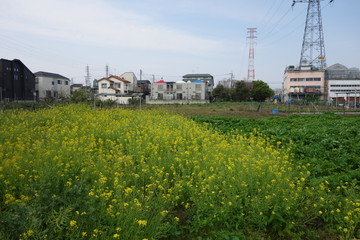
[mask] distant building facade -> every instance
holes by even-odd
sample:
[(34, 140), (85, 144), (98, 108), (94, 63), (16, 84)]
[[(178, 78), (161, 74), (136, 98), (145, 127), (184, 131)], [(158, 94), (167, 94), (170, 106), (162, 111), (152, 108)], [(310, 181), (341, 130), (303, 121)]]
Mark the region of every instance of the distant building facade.
[(214, 87), (214, 77), (212, 75), (208, 74), (187, 74), (183, 76), (183, 81), (186, 82), (190, 81), (192, 82), (198, 80), (200, 80), (207, 83), (207, 90), (211, 93)]
[(0, 59), (0, 100), (16, 101), (18, 100), (23, 101), (27, 101), (34, 100), (35, 96), (35, 76), (20, 60), (16, 59), (12, 60)]
[(151, 91), (150, 95), (147, 99), (146, 102), (150, 104), (166, 104), (177, 103), (181, 104), (192, 103), (209, 103), (208, 83), (198, 80), (191, 82), (185, 82), (181, 81), (177, 82), (166, 82), (162, 80), (151, 84)]
[(52, 73), (40, 71), (35, 73), (35, 86), (37, 97), (39, 100), (43, 100), (47, 98), (54, 98), (58, 99), (62, 98), (66, 98), (70, 97), (70, 79), (67, 78), (59, 74), (55, 73)]
[(98, 79), (98, 95), (99, 99), (104, 100), (112, 100), (117, 102), (118, 103), (123, 104), (127, 104), (129, 99), (132, 97), (126, 97), (127, 94), (133, 91), (133, 89), (134, 85), (129, 81), (121, 77), (117, 76), (111, 76), (107, 78)]
[(151, 84), (150, 80), (138, 80), (137, 83), (137, 91), (143, 93), (145, 94), (143, 95), (149, 95), (151, 91)]
[(83, 84), (72, 84), (70, 87), (70, 92), (72, 93), (81, 89), (84, 87)]
[(321, 100), (326, 100), (327, 91), (325, 81), (325, 70), (321, 70), (310, 66), (303, 66), (299, 67), (289, 66), (285, 70), (284, 74), (283, 87), (283, 101), (288, 101), (289, 99), (298, 100), (305, 100), (309, 96), (315, 97)]
[(129, 81), (128, 87), (129, 89), (129, 91), (133, 91), (136, 90), (137, 84), (137, 80), (138, 82), (136, 75), (132, 72), (126, 72), (119, 76), (119, 77), (128, 81)]
[(338, 103), (345, 103), (349, 105), (359, 104), (360, 100), (360, 72), (359, 68), (348, 68), (345, 66), (338, 63), (327, 68), (325, 72), (325, 77), (327, 82), (328, 96), (328, 101), (333, 103), (337, 102)]

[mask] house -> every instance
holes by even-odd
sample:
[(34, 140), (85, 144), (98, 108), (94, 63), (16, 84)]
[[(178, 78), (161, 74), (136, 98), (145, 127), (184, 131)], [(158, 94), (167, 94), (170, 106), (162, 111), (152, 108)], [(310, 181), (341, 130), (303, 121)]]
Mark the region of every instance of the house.
[(327, 68), (325, 72), (325, 78), (327, 82), (328, 96), (328, 101), (331, 103), (336, 103), (337, 106), (340, 103), (345, 103), (350, 106), (359, 105), (360, 99), (360, 72), (359, 68), (348, 68), (345, 66), (338, 63)]
[(70, 87), (70, 92), (72, 93), (79, 90), (80, 89), (82, 89), (84, 87), (83, 84), (72, 84)]
[(171, 82), (166, 82), (162, 80), (151, 84), (151, 92), (145, 101), (149, 104), (173, 104), (175, 103), (180, 104), (203, 103), (209, 103), (208, 83), (200, 80), (184, 82), (185, 81)]
[(98, 94), (99, 99), (104, 100), (113, 100), (121, 104), (127, 104), (129, 99), (132, 97), (127, 97), (127, 93), (128, 94), (133, 91), (133, 86), (130, 81), (118, 76), (109, 76), (111, 77), (99, 79), (97, 82), (98, 82)]
[(148, 95), (150, 94), (151, 86), (151, 82), (148, 80), (138, 80), (137, 83), (137, 91), (142, 92), (140, 93), (144, 93), (144, 95)]
[(211, 93), (214, 87), (214, 77), (212, 75), (208, 74), (187, 74), (183, 76), (183, 81), (186, 82), (191, 82), (195, 81), (200, 80), (207, 83), (207, 87), (209, 94)]
[(47, 98), (54, 98), (58, 99), (63, 98), (68, 98), (70, 95), (70, 79), (67, 78), (59, 74), (47, 72), (40, 71), (35, 73), (35, 86), (37, 98), (40, 100), (43, 100)]
[(283, 87), (283, 101), (294, 100), (305, 100), (308, 96), (315, 97), (320, 100), (326, 100), (326, 95), (325, 74), (325, 70), (316, 68), (311, 66), (301, 66), (296, 68), (293, 66), (288, 66), (285, 70), (284, 74)]
[(126, 72), (119, 76), (119, 77), (126, 80), (130, 82), (128, 85), (129, 91), (135, 91), (137, 86), (137, 80), (138, 82), (137, 78), (133, 72)]
[(11, 60), (4, 59), (0, 59), (0, 101), (6, 100), (9, 101), (32, 101), (36, 98), (35, 87), (35, 76), (21, 61), (17, 59)]

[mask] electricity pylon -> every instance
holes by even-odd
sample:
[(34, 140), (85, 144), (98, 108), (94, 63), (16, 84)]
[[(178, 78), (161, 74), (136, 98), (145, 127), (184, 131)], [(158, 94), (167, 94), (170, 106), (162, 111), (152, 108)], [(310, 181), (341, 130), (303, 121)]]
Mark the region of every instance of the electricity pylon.
[[(321, 13), (320, 2), (322, 0), (293, 0), (292, 7), (298, 2), (302, 3), (307, 2), (308, 4), (307, 14), (302, 46), (300, 62), (299, 66), (312, 66), (316, 67), (320, 69), (326, 69), (326, 64), (325, 51), (323, 30)], [(333, 1), (331, 0), (330, 3)]]

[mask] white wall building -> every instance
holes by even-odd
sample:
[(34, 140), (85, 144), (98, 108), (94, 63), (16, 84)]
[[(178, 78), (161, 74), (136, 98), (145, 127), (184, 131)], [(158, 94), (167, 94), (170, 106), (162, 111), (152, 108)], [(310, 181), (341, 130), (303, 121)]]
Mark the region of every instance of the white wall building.
[(286, 101), (290, 99), (297, 100), (304, 100), (308, 96), (316, 96), (320, 100), (325, 100), (327, 95), (325, 80), (325, 70), (319, 70), (315, 68), (308, 66), (303, 66), (299, 68), (295, 68), (294, 66), (290, 66), (286, 68), (284, 75), (283, 88), (283, 101)]
[(207, 89), (210, 95), (213, 89), (215, 84), (214, 83), (214, 79), (212, 75), (208, 74), (187, 74), (183, 76), (183, 81), (186, 82), (191, 81), (191, 82), (195, 81), (200, 80), (207, 83)]
[(151, 84), (151, 91), (150, 95), (147, 99), (146, 102), (150, 104), (166, 104), (177, 103), (181, 104), (188, 103), (209, 103), (209, 97), (208, 92), (207, 83), (202, 81), (186, 82), (181, 81), (177, 82), (171, 82), (159, 81)]
[(122, 78), (130, 82), (129, 85), (129, 89), (132, 89), (129, 91), (135, 91), (137, 87), (137, 78), (133, 72), (126, 72), (121, 75), (120, 74), (120, 78)]
[(349, 105), (359, 104), (360, 96), (360, 72), (359, 68), (351, 68), (349, 69), (343, 65), (337, 63), (327, 68), (325, 74), (327, 82), (328, 94), (328, 101), (334, 103), (334, 102), (341, 103), (345, 103)]
[(124, 79), (124, 78), (116, 76), (111, 76), (107, 78), (103, 78), (97, 81), (98, 83), (98, 95), (99, 99), (104, 100), (111, 100), (115, 101), (120, 104), (127, 104), (129, 99), (131, 99), (131, 97), (127, 97), (126, 95), (131, 91), (133, 91), (133, 86), (130, 81)]
[(35, 73), (35, 88), (38, 100), (43, 100), (46, 98), (51, 98), (49, 97), (58, 98), (68, 98), (70, 95), (70, 80), (67, 78), (61, 75), (54, 73), (44, 72), (40, 71)]

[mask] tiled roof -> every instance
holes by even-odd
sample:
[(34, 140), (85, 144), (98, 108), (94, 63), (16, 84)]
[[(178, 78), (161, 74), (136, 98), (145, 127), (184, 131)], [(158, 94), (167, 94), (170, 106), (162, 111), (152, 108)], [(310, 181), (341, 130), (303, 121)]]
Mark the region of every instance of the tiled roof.
[(111, 82), (115, 82), (109, 78), (102, 78), (96, 81), (99, 82), (103, 80), (105, 80)]
[(114, 78), (118, 80), (122, 81), (126, 83), (132, 83), (130, 81), (126, 80), (123, 78), (117, 76), (113, 76), (113, 75), (109, 77), (109, 79), (112, 78)]
[(112, 89), (116, 91), (120, 91), (121, 90), (113, 87), (108, 87), (111, 89)]

